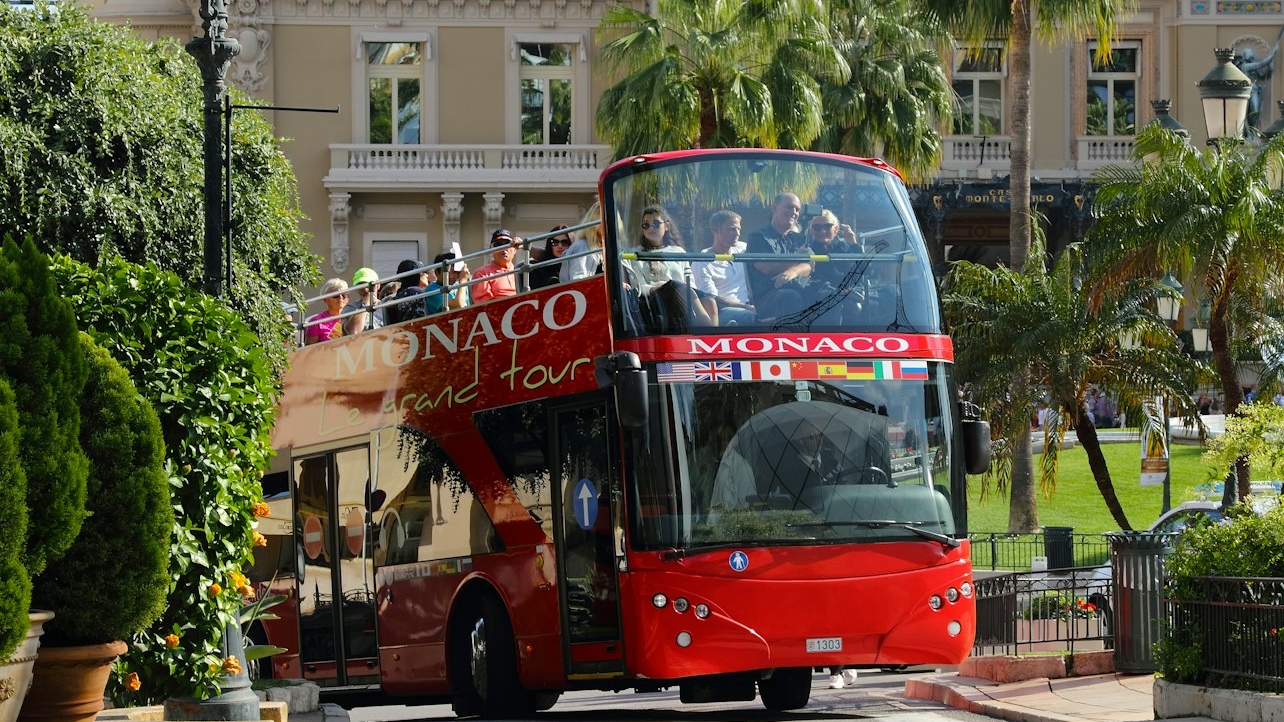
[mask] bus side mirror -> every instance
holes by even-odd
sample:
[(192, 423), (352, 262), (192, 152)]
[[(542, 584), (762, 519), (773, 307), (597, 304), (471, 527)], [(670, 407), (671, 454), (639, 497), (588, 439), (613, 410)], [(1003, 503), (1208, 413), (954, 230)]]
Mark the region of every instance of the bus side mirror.
[(614, 386), (617, 415), (619, 422), (624, 428), (641, 428), (647, 425), (649, 404), (646, 374), (637, 355), (631, 352), (618, 352), (595, 358), (595, 375), (600, 388)]
[(980, 408), (971, 402), (961, 402), (960, 411), (966, 473), (971, 474), (981, 474), (988, 470), (991, 460), (991, 436), (989, 423), (981, 419)]

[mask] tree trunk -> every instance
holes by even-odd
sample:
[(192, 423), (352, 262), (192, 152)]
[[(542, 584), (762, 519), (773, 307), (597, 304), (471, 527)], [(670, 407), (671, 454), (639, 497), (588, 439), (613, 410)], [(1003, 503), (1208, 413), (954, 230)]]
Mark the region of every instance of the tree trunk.
[[(1009, 191), (1010, 209), (1009, 244), (1009, 267), (1019, 272), (1023, 267), (1031, 244), (1030, 183), (1030, 63), (1031, 41), (1030, 8), (1026, 0), (1012, 0), (1013, 21), (1009, 54), (1010, 134), (1011, 147)], [(1030, 435), (1028, 428), (1013, 447), (1009, 526), (1008, 531), (1014, 533), (1034, 532), (1038, 527), (1037, 502)], [(1028, 398), (1024, 391), (1029, 382), (1026, 373), (1013, 378), (1014, 398)]]
[[(1227, 317), (1230, 300), (1224, 293), (1220, 297), (1214, 299), (1210, 313), (1209, 324), (1209, 340), (1212, 351), (1214, 368), (1221, 382), (1224, 399), (1223, 413), (1227, 416), (1238, 415), (1244, 397), (1235, 362), (1231, 355), (1229, 329)], [(1236, 461), (1232, 473), (1236, 477), (1237, 497), (1241, 501), (1247, 498), (1251, 491), (1251, 470), (1247, 457), (1242, 457)]]
[(1091, 472), (1101, 495), (1112, 517), (1121, 530), (1128, 531), (1132, 529), (1114, 489), (1109, 470), (1101, 450), (1101, 445), (1094, 423), (1082, 409), (1082, 404), (1079, 404), (1077, 409), (1071, 410), (1075, 419), (1074, 425), (1077, 437), (1085, 452)]

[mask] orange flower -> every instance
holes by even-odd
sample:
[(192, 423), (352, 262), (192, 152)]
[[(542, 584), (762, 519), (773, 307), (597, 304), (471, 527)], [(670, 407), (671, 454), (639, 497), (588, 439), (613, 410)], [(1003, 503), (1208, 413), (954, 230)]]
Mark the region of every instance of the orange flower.
[(139, 691), (141, 688), (141, 682), (137, 672), (131, 672), (127, 677), (125, 683), (126, 689), (133, 692)]
[(247, 584), (237, 588), (243, 598), (249, 600), (253, 600), (256, 595), (255, 591), (252, 586)]
[(267, 547), (267, 538), (256, 530), (253, 534), (253, 547)]
[(230, 572), (231, 586), (235, 588), (239, 588), (246, 585), (248, 581), (244, 574), (236, 571)]
[(238, 658), (234, 656), (229, 656), (223, 660), (222, 668), (225, 673), (229, 675), (236, 675), (241, 673), (242, 669)]
[(265, 502), (260, 501), (255, 503), (253, 507), (253, 513), (255, 517), (262, 517), (267, 516), (270, 512), (270, 506)]
[(179, 642), (179, 637), (174, 634), (170, 634), (165, 637), (165, 642), (168, 648), (174, 648), (178, 646)]
[(208, 588), (209, 593), (213, 596), (217, 596), (221, 594), (222, 588), (218, 583), (212, 583)]

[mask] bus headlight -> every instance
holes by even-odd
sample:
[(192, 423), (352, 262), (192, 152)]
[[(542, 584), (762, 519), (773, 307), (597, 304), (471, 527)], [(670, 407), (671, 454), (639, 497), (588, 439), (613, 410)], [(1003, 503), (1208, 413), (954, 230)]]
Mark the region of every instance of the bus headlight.
[(695, 616), (700, 619), (705, 619), (709, 617), (710, 611), (709, 606), (703, 603), (700, 603), (695, 606)]
[(933, 610), (940, 610), (943, 606), (943, 602), (942, 598), (938, 595), (930, 595), (928, 602), (929, 607)]
[(692, 641), (692, 635), (688, 632), (684, 631), (679, 633), (676, 638), (676, 642), (679, 647), (684, 648), (691, 646)]
[(960, 597), (960, 591), (953, 587), (949, 587), (946, 591), (945, 596), (947, 601), (952, 604), (957, 602)]
[(947, 633), (952, 637), (956, 637), (961, 633), (962, 627), (960, 623), (956, 620), (951, 620), (947, 626)]
[(683, 597), (679, 597), (674, 600), (673, 605), (675, 611), (679, 613), (685, 613), (690, 607), (688, 600)]
[(665, 608), (668, 604), (668, 600), (666, 595), (662, 593), (655, 593), (651, 600), (654, 607), (661, 609)]
[(960, 586), (960, 591), (964, 598), (968, 598), (972, 597), (973, 593), (973, 585), (969, 582), (963, 582)]

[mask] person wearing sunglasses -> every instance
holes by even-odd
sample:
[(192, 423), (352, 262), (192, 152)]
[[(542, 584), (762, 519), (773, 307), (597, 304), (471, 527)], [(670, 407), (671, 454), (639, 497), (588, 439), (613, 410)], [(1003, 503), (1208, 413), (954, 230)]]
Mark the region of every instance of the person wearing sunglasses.
[[(641, 297), (646, 298), (658, 293), (658, 303), (652, 305), (670, 329), (677, 330), (691, 323), (699, 325), (717, 325), (717, 298), (695, 289), (691, 264), (686, 261), (650, 259), (624, 260), (624, 288), (636, 291)], [(644, 208), (641, 215), (639, 243), (630, 252), (653, 254), (686, 253), (681, 233), (667, 212), (660, 206), (652, 205)]]
[(320, 294), (324, 296), (323, 302), (326, 309), (307, 318), (305, 322), (304, 337), (305, 344), (314, 344), (342, 336), (342, 325), (338, 317), (343, 311), (344, 306), (348, 301), (348, 284), (342, 278), (330, 278), (320, 288)]
[(562, 224), (554, 227), (550, 232), (555, 233), (563, 231), (545, 240), (543, 251), (537, 265), (529, 271), (529, 287), (533, 289), (546, 287), (558, 283), (562, 264), (560, 260), (572, 242), (570, 236), (564, 231), (568, 226)]
[[(845, 298), (834, 305), (834, 309), (824, 319), (836, 323), (853, 321), (860, 309), (861, 294), (851, 294), (857, 288), (860, 277), (846, 278), (852, 268), (853, 260), (836, 261), (817, 261), (814, 265), (811, 276), (812, 291), (817, 295), (844, 294)], [(807, 223), (807, 245), (813, 255), (848, 254), (860, 252), (856, 234), (851, 225), (840, 223), (832, 211), (824, 209)]]

